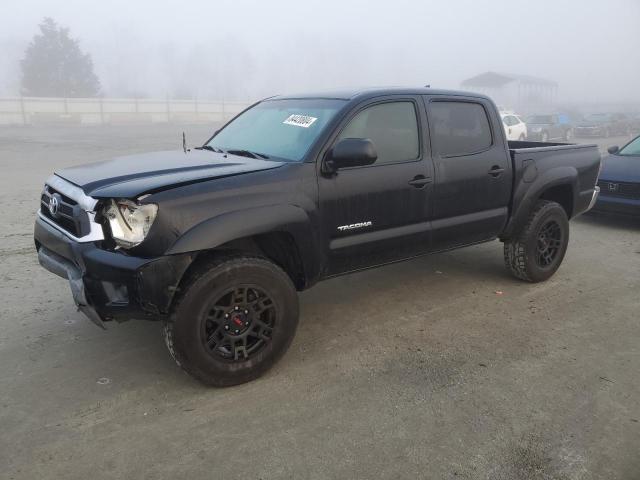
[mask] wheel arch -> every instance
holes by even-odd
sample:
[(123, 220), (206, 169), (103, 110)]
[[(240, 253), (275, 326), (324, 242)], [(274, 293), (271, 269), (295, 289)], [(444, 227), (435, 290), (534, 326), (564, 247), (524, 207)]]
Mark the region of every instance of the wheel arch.
[(521, 183), (518, 189), (525, 189), (524, 193), (516, 192), (516, 197), (521, 199), (514, 205), (512, 216), (501, 239), (506, 239), (519, 232), (528, 219), (529, 212), (533, 209), (538, 200), (547, 200), (559, 203), (565, 211), (569, 220), (573, 216), (576, 202), (578, 173), (574, 167), (558, 167), (547, 170), (544, 174), (538, 176), (534, 182), (530, 184)]
[(550, 187), (549, 187), (541, 192), (537, 199), (553, 201), (561, 205), (567, 214), (567, 218), (571, 218), (573, 216), (574, 208), (574, 186), (570, 183), (561, 183)]
[(166, 253), (172, 255), (195, 251), (194, 259), (183, 277), (188, 277), (189, 273), (210, 259), (231, 254), (251, 254), (270, 259), (287, 273), (298, 290), (302, 290), (315, 283), (320, 271), (320, 262), (313, 228), (309, 216), (302, 208), (291, 205), (280, 205), (235, 211), (211, 218), (193, 227), (180, 237)]

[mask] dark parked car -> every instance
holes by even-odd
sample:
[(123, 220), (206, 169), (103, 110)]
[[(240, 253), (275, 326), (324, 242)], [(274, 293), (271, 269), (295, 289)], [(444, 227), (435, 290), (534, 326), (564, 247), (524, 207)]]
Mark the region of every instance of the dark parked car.
[(518, 278), (535, 283), (549, 278), (559, 268), (568, 247), (569, 219), (588, 210), (596, 200), (600, 156), (597, 146), (506, 141), (500, 116), (491, 99), (481, 95), (418, 88), (373, 90), (276, 97), (256, 103), (220, 129), (202, 147), (189, 151), (150, 153), (61, 170), (46, 181), (35, 226), (35, 242), (41, 265), (69, 281), (75, 303), (94, 323), (139, 318), (162, 320), (167, 347), (181, 368), (207, 384), (222, 386), (246, 382), (261, 375), (285, 352), (293, 338), (298, 321), (297, 290), (305, 290), (321, 280), (370, 267), (496, 239), (503, 241), (506, 267)]
[(571, 123), (566, 115), (554, 114), (548, 114), (544, 115), (533, 115), (527, 118), (526, 122), (528, 131), (528, 139), (533, 140), (538, 140), (544, 142), (551, 140), (568, 140), (572, 137), (573, 129)]
[(640, 217), (640, 136), (636, 138), (620, 149), (612, 146), (609, 150), (610, 155), (604, 158), (599, 182), (600, 194), (593, 211), (609, 213), (626, 214)]
[(625, 114), (616, 114), (598, 113), (585, 116), (583, 120), (576, 125), (574, 132), (577, 137), (608, 137), (614, 135), (629, 135), (632, 130), (632, 122), (629, 116)]

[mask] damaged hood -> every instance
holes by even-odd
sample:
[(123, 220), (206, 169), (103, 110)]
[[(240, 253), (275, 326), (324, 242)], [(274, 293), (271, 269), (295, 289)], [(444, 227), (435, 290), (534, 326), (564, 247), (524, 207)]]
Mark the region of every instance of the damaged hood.
[(64, 169), (54, 172), (59, 176), (82, 188), (87, 195), (97, 198), (129, 198), (186, 184), (218, 178), (276, 168), (286, 162), (250, 158), (234, 155), (203, 150), (192, 150), (186, 153), (179, 151), (165, 151), (118, 157), (111, 160)]

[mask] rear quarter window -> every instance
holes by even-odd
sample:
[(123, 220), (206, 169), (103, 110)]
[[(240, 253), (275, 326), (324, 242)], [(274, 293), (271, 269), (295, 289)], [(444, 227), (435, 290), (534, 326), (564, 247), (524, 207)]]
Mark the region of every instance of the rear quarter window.
[(429, 104), (429, 109), (432, 137), (435, 152), (443, 157), (468, 155), (484, 151), (491, 147), (493, 142), (489, 120), (483, 106), (479, 103), (454, 101), (434, 101)]

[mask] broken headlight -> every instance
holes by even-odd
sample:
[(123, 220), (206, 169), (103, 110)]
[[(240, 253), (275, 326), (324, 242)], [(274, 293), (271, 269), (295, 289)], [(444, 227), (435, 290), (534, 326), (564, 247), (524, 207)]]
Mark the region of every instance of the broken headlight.
[(145, 238), (149, 230), (155, 219), (158, 208), (156, 204), (145, 204), (139, 205), (129, 200), (123, 199), (119, 199), (110, 201), (105, 208), (104, 215), (108, 221), (112, 236), (116, 244), (123, 248), (131, 248), (140, 244)]

